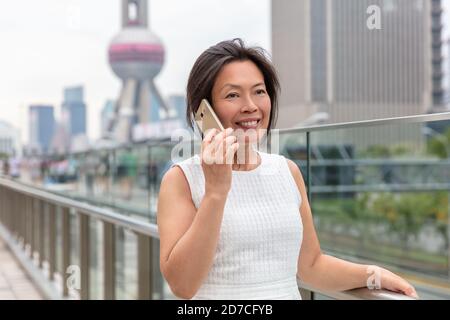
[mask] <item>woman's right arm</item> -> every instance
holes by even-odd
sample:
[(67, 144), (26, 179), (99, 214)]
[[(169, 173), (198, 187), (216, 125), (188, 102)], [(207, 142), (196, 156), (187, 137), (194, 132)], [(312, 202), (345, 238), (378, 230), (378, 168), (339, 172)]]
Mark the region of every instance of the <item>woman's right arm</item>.
[(171, 168), (162, 179), (158, 203), (158, 215), (157, 219), (160, 237), (160, 267), (163, 274), (174, 294), (181, 298), (189, 299), (194, 296), (205, 279), (213, 263), (219, 236), (225, 203), (231, 184), (231, 164), (205, 164), (205, 149), (209, 147), (228, 158), (238, 149), (234, 138), (223, 133), (216, 134), (214, 132), (207, 135), (202, 145), (202, 166), (205, 177), (205, 194), (197, 211), (192, 201), (189, 185), (183, 172), (178, 166)]

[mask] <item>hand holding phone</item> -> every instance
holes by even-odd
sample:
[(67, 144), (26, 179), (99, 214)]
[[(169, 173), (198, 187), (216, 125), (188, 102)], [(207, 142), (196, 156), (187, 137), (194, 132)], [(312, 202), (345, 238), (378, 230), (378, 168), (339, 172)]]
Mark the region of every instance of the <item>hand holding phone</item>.
[(195, 115), (195, 121), (202, 135), (206, 134), (208, 130), (216, 128), (219, 131), (223, 131), (224, 128), (219, 119), (215, 113), (213, 109), (207, 100), (204, 98), (201, 102), (199, 107)]
[[(201, 154), (203, 173), (204, 171), (206, 188), (209, 192), (226, 195), (231, 187), (231, 178), (233, 159), (235, 154), (239, 147), (233, 132), (232, 128), (225, 129), (211, 106), (206, 99), (203, 99), (195, 115), (195, 121), (202, 135), (202, 149)], [(228, 166), (223, 166), (223, 164), (228, 164)], [(213, 129), (218, 131), (212, 132)]]

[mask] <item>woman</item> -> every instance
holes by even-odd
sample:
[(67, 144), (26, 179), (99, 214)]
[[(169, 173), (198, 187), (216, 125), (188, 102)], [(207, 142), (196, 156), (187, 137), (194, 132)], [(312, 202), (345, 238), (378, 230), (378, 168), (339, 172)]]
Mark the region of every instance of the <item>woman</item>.
[[(277, 112), (277, 97), (279, 86), (275, 71), (261, 48), (247, 48), (240, 39), (222, 42), (204, 51), (193, 65), (187, 85), (187, 120), (191, 127), (194, 115), (203, 97), (211, 102), (214, 110), (226, 130), (221, 132), (214, 130), (207, 133), (202, 142), (201, 154), (176, 164), (165, 175), (161, 183), (158, 206), (158, 222), (160, 237), (160, 265), (162, 273), (176, 296), (187, 299), (301, 299), (297, 285), (296, 278), (318, 289), (340, 291), (366, 286), (371, 275), (384, 288), (417, 297), (415, 290), (410, 284), (398, 276), (382, 268), (352, 263), (323, 254), (317, 237), (302, 175), (295, 163), (278, 155), (259, 152), (253, 146), (264, 137), (263, 133), (273, 128)], [(244, 162), (240, 161), (239, 153), (247, 155)], [(257, 130), (258, 135), (244, 133)], [(239, 131), (247, 138), (234, 134)]]

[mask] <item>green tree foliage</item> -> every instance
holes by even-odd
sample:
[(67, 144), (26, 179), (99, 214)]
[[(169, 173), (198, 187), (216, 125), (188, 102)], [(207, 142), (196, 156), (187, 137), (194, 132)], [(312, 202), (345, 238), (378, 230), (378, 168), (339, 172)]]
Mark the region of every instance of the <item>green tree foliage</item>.
[(448, 128), (445, 132), (444, 134), (438, 135), (433, 136), (428, 142), (427, 147), (428, 152), (442, 159), (444, 159), (450, 157), (450, 128)]
[[(448, 207), (448, 196), (446, 192), (435, 192), (433, 193), (405, 193), (399, 194), (383, 193), (377, 194), (361, 193), (352, 199), (313, 199), (312, 205), (314, 216), (319, 217), (320, 222), (319, 231), (331, 232), (334, 226), (357, 229), (361, 239), (361, 244), (369, 240), (380, 239), (380, 236), (386, 236), (382, 242), (389, 242), (389, 238), (396, 235), (400, 241), (403, 249), (408, 249), (408, 241), (411, 237), (416, 238), (423, 227), (427, 224), (434, 226), (441, 236), (445, 243), (445, 248), (448, 248), (447, 229)], [(375, 234), (377, 225), (386, 225), (390, 234), (383, 235)]]
[(384, 145), (371, 145), (364, 151), (361, 154), (362, 157), (377, 158), (388, 158), (391, 156), (391, 152), (388, 146)]
[(445, 193), (422, 193), (400, 194), (395, 195), (387, 193), (382, 193), (373, 201), (373, 211), (379, 215), (380, 219), (386, 222), (390, 231), (398, 234), (402, 242), (402, 246), (406, 249), (408, 246), (408, 239), (410, 236), (417, 237), (419, 232), (426, 222), (430, 222), (440, 229), (439, 231), (446, 241), (446, 214), (447, 210), (443, 207), (446, 203), (445, 198)]
[(364, 158), (372, 158), (376, 159), (383, 158), (389, 158), (403, 156), (410, 154), (412, 152), (411, 148), (402, 144), (396, 145), (372, 145), (363, 151), (360, 152), (359, 157)]

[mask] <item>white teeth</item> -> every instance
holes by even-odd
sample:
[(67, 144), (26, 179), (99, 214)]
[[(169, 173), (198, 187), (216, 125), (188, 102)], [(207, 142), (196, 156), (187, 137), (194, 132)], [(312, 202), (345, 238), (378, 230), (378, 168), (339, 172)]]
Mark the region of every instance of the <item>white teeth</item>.
[(256, 126), (258, 122), (259, 121), (251, 121), (247, 122), (243, 122), (237, 123), (243, 126), (249, 127), (254, 126)]

